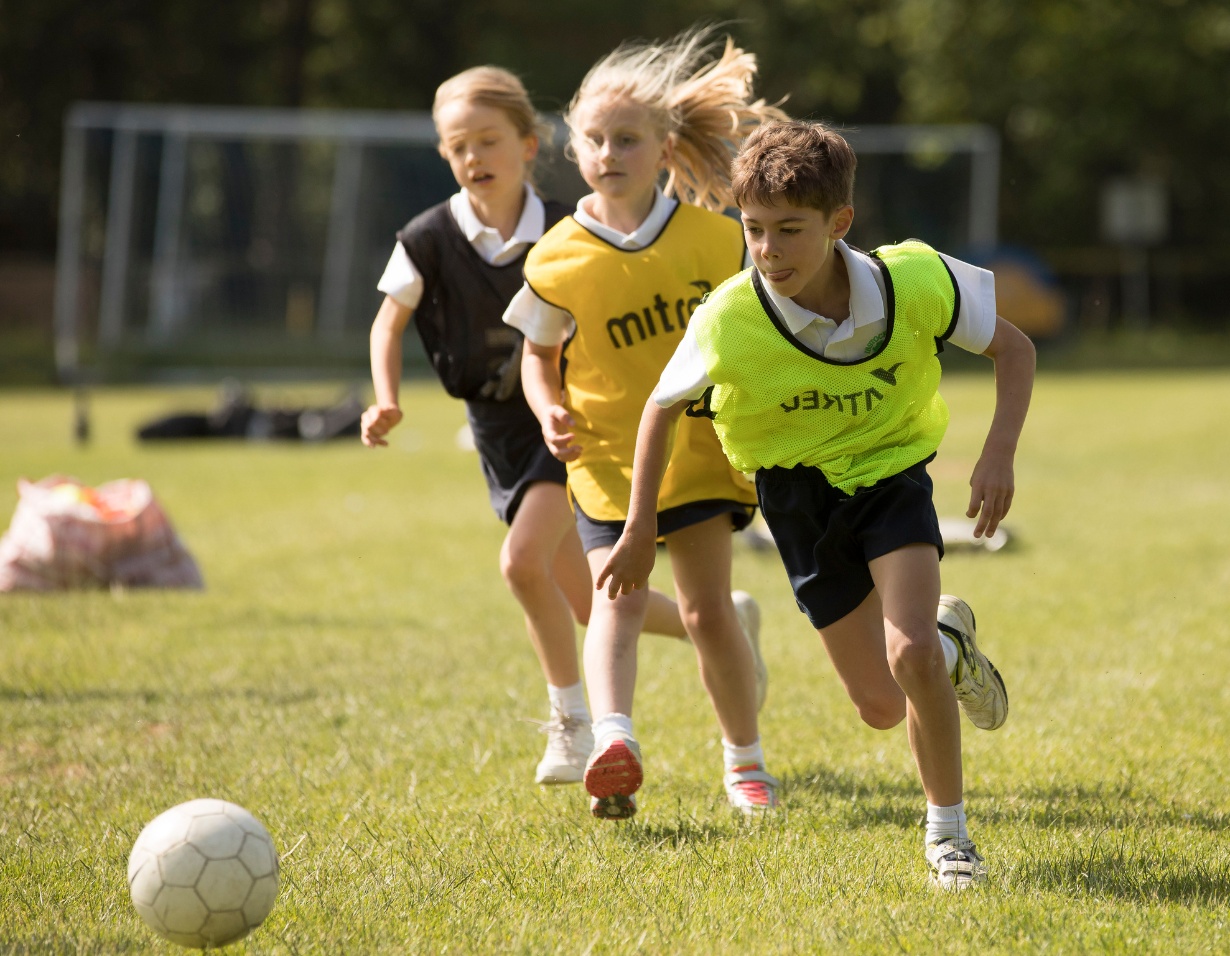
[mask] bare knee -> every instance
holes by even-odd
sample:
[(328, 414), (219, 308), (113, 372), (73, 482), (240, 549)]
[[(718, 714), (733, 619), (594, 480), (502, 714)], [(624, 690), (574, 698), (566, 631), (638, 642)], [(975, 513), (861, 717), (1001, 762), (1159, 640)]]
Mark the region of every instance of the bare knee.
[(897, 633), (888, 636), (887, 649), (889, 666), (895, 678), (902, 684), (912, 684), (918, 681), (924, 681), (943, 671), (943, 652), (936, 634), (932, 628), (929, 632), (914, 634)]
[(863, 692), (851, 698), (860, 717), (867, 725), (878, 730), (887, 730), (896, 726), (904, 719), (906, 712), (906, 702), (904, 694), (897, 687), (880, 692)]
[[(696, 642), (699, 636), (700, 643), (704, 643), (714, 635), (718, 634), (725, 623), (728, 623), (725, 609), (716, 606), (708, 602), (701, 602), (685, 606), (682, 602), (679, 606), (679, 614), (687, 634)], [(738, 623), (732, 612), (729, 619)]]
[(506, 547), (501, 551), (500, 562), (501, 573), (509, 589), (514, 594), (525, 594), (540, 588), (551, 579), (550, 570), (545, 561), (531, 551), (516, 547)]

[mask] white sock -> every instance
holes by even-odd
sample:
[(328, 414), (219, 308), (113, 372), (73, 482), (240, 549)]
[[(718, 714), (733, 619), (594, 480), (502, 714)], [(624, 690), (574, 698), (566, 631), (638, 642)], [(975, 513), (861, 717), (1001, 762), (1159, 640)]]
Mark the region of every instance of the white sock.
[(724, 769), (729, 771), (737, 767), (744, 767), (753, 764), (763, 767), (765, 763), (762, 745), (759, 739), (751, 744), (742, 746), (735, 745), (723, 739), (722, 743), (723, 747)]
[(927, 803), (927, 817), (925, 841), (928, 845), (943, 839), (953, 837), (968, 838), (967, 824), (963, 801), (953, 806), (941, 807)]
[(593, 732), (596, 743), (600, 741), (609, 734), (617, 731), (634, 738), (632, 720), (629, 716), (617, 713), (611, 713), (600, 718), (593, 723)]
[(937, 628), (944, 656), (946, 669), (950, 677), (954, 675), (959, 657), (959, 649), (954, 639), (942, 630)]
[(581, 681), (567, 687), (556, 687), (548, 683), (547, 687), (549, 699), (552, 709), (568, 716), (588, 721), (590, 717), (585, 697), (584, 688)]

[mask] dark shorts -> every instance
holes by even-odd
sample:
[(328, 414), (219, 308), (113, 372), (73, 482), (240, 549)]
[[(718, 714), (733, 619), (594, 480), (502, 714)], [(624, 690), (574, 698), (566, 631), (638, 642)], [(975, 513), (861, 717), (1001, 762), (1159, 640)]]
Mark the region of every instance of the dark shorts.
[[(731, 514), (732, 531), (739, 531), (748, 526), (755, 514), (755, 506), (731, 500), (717, 499), (690, 503), (661, 511), (657, 513), (658, 533), (659, 537), (665, 536), (722, 514)], [(625, 521), (600, 521), (585, 515), (577, 502), (573, 499), (578, 531), (585, 553), (604, 546), (612, 546), (617, 542), (625, 527)]]
[(528, 488), (536, 482), (549, 482), (563, 486), (566, 482), (566, 466), (552, 456), (543, 438), (540, 424), (520, 394), (505, 402), (466, 402), (467, 417), (479, 455), (481, 468), (487, 484), (491, 505), (502, 521), (510, 525)]
[(826, 628), (857, 608), (875, 587), (867, 564), (872, 560), (910, 544), (933, 544), (942, 558), (943, 545), (932, 497), (933, 485), (925, 467), (934, 456), (851, 496), (831, 486), (818, 468), (804, 467), (764, 469), (755, 475), (759, 504), (785, 565), (799, 607), (815, 628)]

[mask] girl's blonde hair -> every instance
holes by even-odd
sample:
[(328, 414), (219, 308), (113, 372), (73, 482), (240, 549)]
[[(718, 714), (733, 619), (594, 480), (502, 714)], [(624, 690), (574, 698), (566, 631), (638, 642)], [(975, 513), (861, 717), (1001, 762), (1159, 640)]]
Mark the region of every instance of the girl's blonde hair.
[(626, 43), (592, 66), (569, 104), (565, 118), (574, 138), (581, 135), (574, 121), (581, 103), (602, 94), (632, 100), (649, 110), (656, 130), (673, 141), (664, 191), (687, 202), (718, 211), (734, 203), (730, 188), (730, 163), (745, 136), (765, 121), (788, 119), (783, 111), (761, 99), (752, 100), (752, 88), (757, 69), (756, 56), (736, 47), (729, 36), (719, 57), (714, 58), (716, 43), (711, 40), (712, 27), (693, 28), (663, 43)]
[(491, 64), (468, 69), (449, 78), (437, 88), (432, 107), (432, 117), (438, 128), (440, 111), (450, 103), (461, 100), (501, 110), (507, 115), (521, 137), (537, 136), (542, 145), (549, 146), (553, 139), (555, 128), (536, 111), (520, 78), (506, 69)]

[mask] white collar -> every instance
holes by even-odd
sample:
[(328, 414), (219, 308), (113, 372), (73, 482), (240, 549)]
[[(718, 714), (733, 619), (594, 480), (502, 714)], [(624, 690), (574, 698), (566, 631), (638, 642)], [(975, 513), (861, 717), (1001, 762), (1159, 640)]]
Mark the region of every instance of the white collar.
[(621, 248), (628, 249), (641, 249), (655, 241), (678, 205), (678, 200), (666, 196), (659, 188), (655, 187), (655, 196), (653, 205), (648, 215), (633, 232), (626, 234), (600, 222), (587, 212), (585, 206), (590, 196), (583, 197), (578, 203), (574, 217), (580, 225), (601, 238)]
[[(512, 235), (506, 242), (500, 237), (500, 242), (506, 245), (518, 243), (535, 243), (543, 236), (545, 221), (545, 209), (542, 201), (527, 182), (525, 186), (525, 200), (522, 213)], [(471, 203), (468, 190), (463, 189), (451, 197), (449, 203), (450, 212), (471, 245), (486, 232), (499, 236), (498, 230), (483, 223), (478, 217)]]
[(851, 248), (842, 240), (837, 240), (833, 248), (842, 255), (846, 266), (850, 285), (850, 323), (845, 318), (836, 320), (811, 311), (789, 299), (776, 293), (767, 282), (762, 283), (764, 290), (784, 321), (789, 331), (796, 335), (804, 328), (817, 321), (836, 328), (832, 342), (851, 336), (854, 329), (885, 319), (885, 305), (875, 277), (876, 266), (869, 257)]

